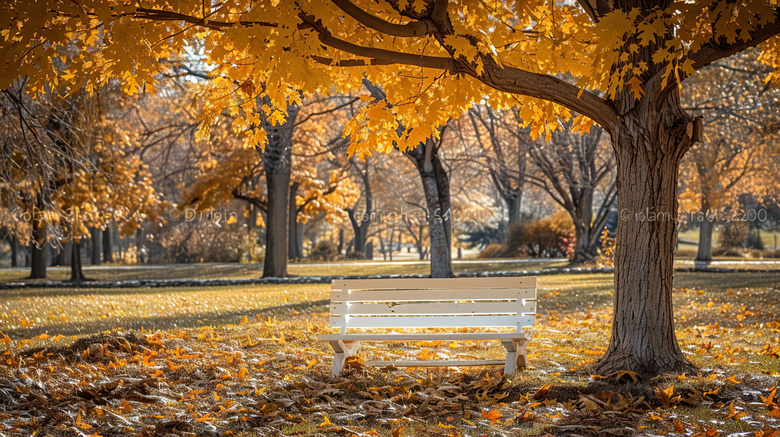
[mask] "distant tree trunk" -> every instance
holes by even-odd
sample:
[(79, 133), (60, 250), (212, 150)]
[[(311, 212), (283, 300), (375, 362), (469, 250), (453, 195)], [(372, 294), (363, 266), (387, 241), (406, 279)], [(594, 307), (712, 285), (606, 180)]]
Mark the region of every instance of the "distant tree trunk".
[(710, 207), (705, 195), (702, 205), (702, 211), (705, 216), (700, 226), (699, 241), (697, 253), (695, 260), (700, 262), (709, 263), (712, 261), (712, 238), (714, 226), (715, 225), (714, 220), (710, 220), (708, 214)]
[(339, 230), (338, 237), (337, 256), (340, 257), (342, 256), (342, 253), (344, 245), (344, 230), (340, 228)]
[(513, 224), (520, 221), (521, 217), (522, 195), (522, 190), (518, 190), (515, 196), (507, 198), (505, 200), (508, 210), (508, 216), (507, 229)]
[(289, 211), (288, 218), (289, 222), (288, 227), (288, 255), (290, 260), (294, 260), (299, 259), (298, 252), (297, 212), (296, 197), (299, 186), (299, 182), (295, 182), (290, 185), (289, 199)]
[(143, 244), (144, 236), (143, 228), (139, 227), (136, 232), (135, 238), (136, 252), (136, 262), (140, 264), (146, 264), (145, 248)]
[(365, 209), (362, 215), (356, 213), (355, 208), (350, 208), (346, 209), (354, 234), (353, 243), (353, 252), (362, 258), (365, 258), (368, 231), (371, 224), (373, 211), (373, 198), (370, 181), (368, 162), (362, 171), (356, 167), (364, 187), (364, 197)]
[(367, 223), (370, 223), (370, 217), (367, 213), (361, 214), (356, 214), (354, 209), (347, 209), (347, 214), (353, 230), (354, 236), (352, 244), (353, 252), (361, 258), (365, 256), (366, 235), (367, 233), (368, 227)]
[(427, 256), (427, 250), (424, 244), (423, 235), (424, 230), (422, 226), (420, 226), (416, 245), (418, 252), (419, 256), (419, 260), (425, 260)]
[(91, 246), (91, 261), (90, 259), (92, 265), (101, 265), (101, 239), (102, 233), (100, 229), (95, 227), (90, 230), (91, 234), (91, 240), (90, 238)]
[(32, 254), (31, 257), (31, 270), (30, 279), (37, 279), (46, 278), (47, 274), (47, 251), (46, 247), (47, 233), (46, 225), (43, 221), (33, 220), (32, 223), (32, 240), (30, 245)]
[(449, 178), (438, 156), (438, 147), (433, 139), (429, 139), (424, 143), (419, 144), (416, 149), (405, 152), (406, 156), (414, 163), (421, 177), (423, 189), (428, 210), (428, 220), (430, 244), (431, 277), (438, 278), (454, 277), (451, 255), (451, 231), (452, 225)]
[(393, 259), (394, 240), (395, 234), (395, 229), (391, 229), (389, 242), (388, 253), (389, 261), (392, 261)]
[(85, 280), (82, 268), (81, 245), (81, 241), (75, 241), (70, 245), (72, 249), (71, 254), (70, 273), (70, 282), (79, 283)]
[(305, 223), (296, 223), (295, 229), (296, 233), (296, 241), (295, 250), (296, 250), (295, 254), (297, 259), (304, 259), (303, 249), (304, 237), (305, 233), (306, 225)]
[(572, 218), (574, 225), (575, 232), (574, 253), (572, 263), (577, 264), (595, 260), (594, 252), (596, 251), (595, 240), (591, 238), (591, 234), (596, 231), (591, 224), (592, 219), (593, 191), (590, 187), (583, 187), (577, 203), (573, 211)]
[(10, 239), (11, 253), (11, 267), (17, 267), (18, 265), (18, 241), (15, 235), (11, 235)]
[(298, 105), (290, 105), (287, 109), (288, 115), (286, 121), (280, 125), (273, 126), (269, 123), (264, 122), (264, 127), (267, 133), (268, 141), (262, 154), (268, 194), (265, 241), (266, 247), (264, 264), (263, 277), (287, 277), (287, 271), (289, 236), (289, 203), (292, 149), (292, 139), (295, 121), (299, 110)]
[(71, 245), (73, 244), (69, 241), (62, 244), (57, 251), (57, 253), (54, 259), (52, 265), (61, 266), (70, 266), (72, 258), (72, 250)]
[(111, 230), (111, 225), (107, 224), (105, 229), (103, 230), (102, 241), (103, 262), (110, 263), (113, 261), (112, 251)]
[[(615, 165), (610, 153), (600, 147), (603, 129), (594, 127), (595, 132), (583, 135), (566, 131), (558, 131), (554, 134), (552, 143), (542, 145), (537, 143), (530, 150), (531, 159), (544, 178), (530, 176), (530, 180), (549, 194), (555, 202), (562, 206), (572, 220), (575, 236), (572, 265), (594, 260), (598, 246), (600, 233), (609, 217), (609, 209), (614, 201), (616, 190), (613, 180), (607, 183), (603, 192), (604, 198), (595, 216), (593, 205), (596, 190), (612, 177)], [(610, 158), (597, 158), (605, 154)]]

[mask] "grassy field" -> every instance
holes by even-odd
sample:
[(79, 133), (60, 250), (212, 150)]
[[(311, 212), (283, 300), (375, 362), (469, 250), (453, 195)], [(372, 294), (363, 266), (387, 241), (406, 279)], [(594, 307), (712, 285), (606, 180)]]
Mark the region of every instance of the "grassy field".
[[(254, 264), (173, 264), (171, 265), (125, 266), (84, 266), (84, 272), (88, 279), (103, 281), (116, 281), (142, 279), (172, 279), (257, 278), (262, 276), (262, 265)], [(289, 276), (373, 275), (388, 274), (423, 274), (431, 272), (428, 261), (406, 261), (376, 262), (292, 263), (288, 267)], [(522, 260), (504, 260), (486, 261), (468, 260), (461, 261), (455, 260), (453, 266), (456, 273), (490, 271), (526, 271), (565, 266), (567, 262), (529, 262)], [(25, 281), (30, 269), (16, 269), (0, 269), (0, 282), (10, 282)], [(47, 280), (68, 280), (70, 273), (69, 268), (49, 268)]]
[[(330, 380), (331, 350), (315, 338), (326, 331), (328, 285), (271, 285), (244, 287), (85, 290), (35, 289), (4, 291), (0, 323), (4, 365), (0, 369), (0, 433), (11, 435), (161, 435), (395, 435), (770, 435), (780, 424), (774, 389), (780, 374), (779, 273), (723, 274), (681, 273), (676, 276), (674, 299), (678, 336), (682, 350), (701, 370), (691, 375), (667, 375), (653, 380), (633, 382), (633, 374), (593, 375), (587, 368), (605, 351), (610, 333), (612, 276), (602, 274), (540, 276), (538, 324), (530, 331), (529, 368), (506, 380), (498, 368), (467, 368), (397, 369), (363, 368), (357, 360), (345, 377)], [(361, 351), (361, 358), (408, 358), (436, 356), (454, 358), (502, 358), (503, 348), (495, 342), (424, 342), (408, 344), (367, 344)]]
[[(690, 229), (678, 232), (678, 238), (685, 241), (685, 243), (681, 242), (681, 246), (693, 246), (695, 247), (698, 242), (699, 236), (699, 229)], [(775, 238), (778, 242), (779, 247), (780, 245), (780, 231), (761, 231), (760, 235), (765, 248), (772, 249), (775, 243)], [(719, 231), (717, 227), (713, 231), (713, 246), (717, 247)]]

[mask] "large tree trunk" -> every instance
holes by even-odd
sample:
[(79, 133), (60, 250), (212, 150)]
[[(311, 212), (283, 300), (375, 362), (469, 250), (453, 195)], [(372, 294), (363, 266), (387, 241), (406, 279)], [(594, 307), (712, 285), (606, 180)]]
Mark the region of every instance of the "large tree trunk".
[(602, 374), (618, 370), (629, 370), (645, 374), (690, 371), (694, 365), (681, 353), (675, 334), (672, 300), (676, 222), (678, 210), (677, 191), (679, 162), (696, 137), (696, 125), (679, 107), (679, 96), (675, 87), (662, 102), (649, 92), (637, 103), (618, 107), (618, 112), (624, 114), (612, 138), (617, 160), (618, 175), (617, 188), (620, 220), (617, 230), (614, 284), (614, 312), (611, 338), (607, 352), (595, 366), (595, 370)]
[(428, 218), (430, 245), (431, 277), (436, 278), (454, 277), (451, 255), (451, 233), (452, 223), (450, 199), (449, 178), (438, 156), (436, 144), (433, 139), (428, 139), (425, 143), (421, 143), (415, 150), (405, 152), (415, 165), (421, 177), (423, 189), (428, 210)]
[(289, 222), (288, 224), (293, 130), (299, 107), (291, 104), (288, 108), (288, 117), (284, 123), (273, 127), (268, 123), (263, 123), (268, 137), (268, 142), (262, 154), (268, 193), (268, 209), (266, 217), (266, 226), (265, 239), (266, 247), (264, 264), (263, 277), (287, 277)]
[(32, 254), (31, 257), (31, 270), (30, 279), (37, 279), (46, 278), (47, 274), (47, 250), (46, 246), (47, 234), (46, 226), (43, 221), (33, 220), (32, 223), (32, 240), (30, 246)]
[(97, 228), (93, 228), (90, 230), (91, 234), (90, 242), (91, 240), (91, 251), (90, 253), (91, 257), (90, 261), (92, 265), (101, 265), (101, 230)]
[(109, 263), (113, 261), (112, 252), (111, 229), (110, 222), (103, 231), (102, 242), (103, 262)]
[(72, 249), (71, 254), (70, 273), (71, 271), (69, 282), (79, 283), (85, 280), (82, 268), (81, 250), (81, 246), (80, 241), (75, 241), (70, 244)]

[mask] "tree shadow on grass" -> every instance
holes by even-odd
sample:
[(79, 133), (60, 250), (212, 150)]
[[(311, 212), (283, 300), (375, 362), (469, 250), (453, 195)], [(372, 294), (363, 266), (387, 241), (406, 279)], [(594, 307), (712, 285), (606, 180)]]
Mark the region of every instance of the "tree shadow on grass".
[(116, 329), (139, 331), (144, 330), (149, 331), (194, 328), (232, 324), (239, 324), (244, 317), (257, 322), (257, 315), (262, 318), (280, 316), (290, 317), (293, 312), (304, 313), (327, 312), (329, 300), (317, 300), (266, 307), (252, 308), (230, 311), (202, 313), (198, 315), (186, 314), (173, 316), (139, 317), (123, 319), (113, 319), (97, 320), (81, 323), (60, 323), (12, 329), (3, 332), (12, 339), (37, 337), (42, 334), (55, 335), (76, 336), (92, 335)]

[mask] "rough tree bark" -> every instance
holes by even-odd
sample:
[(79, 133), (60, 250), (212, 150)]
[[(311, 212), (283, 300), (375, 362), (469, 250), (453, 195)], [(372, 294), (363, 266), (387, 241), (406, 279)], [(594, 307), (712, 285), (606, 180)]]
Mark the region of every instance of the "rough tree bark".
[(700, 125), (680, 108), (678, 88), (654, 94), (650, 83), (646, 95), (638, 102), (626, 97), (627, 104), (617, 106), (624, 115), (619, 121), (612, 138), (617, 159), (618, 177), (617, 183), (619, 222), (616, 236), (614, 311), (612, 333), (608, 350), (595, 366), (596, 371), (603, 373), (622, 369), (626, 369), (646, 374), (658, 374), (671, 371), (682, 372), (691, 370), (693, 365), (681, 352), (675, 335), (672, 299), (673, 268), (678, 207), (677, 192), (679, 163), (682, 157), (698, 135)]
[(451, 255), (451, 235), (452, 223), (449, 178), (438, 155), (438, 144), (432, 139), (428, 139), (425, 143), (421, 143), (417, 148), (405, 152), (406, 156), (412, 161), (419, 172), (428, 210), (427, 216), (429, 228), (430, 247), (431, 277), (436, 278), (454, 277)]
[(299, 109), (298, 105), (291, 105), (287, 107), (288, 116), (284, 123), (274, 126), (264, 121), (264, 127), (267, 133), (268, 142), (261, 154), (263, 161), (268, 194), (265, 237), (266, 244), (263, 277), (287, 277), (288, 249), (288, 227), (290, 180), (291, 174), (292, 140), (294, 125)]
[(31, 273), (29, 277), (31, 279), (37, 279), (46, 278), (47, 274), (47, 251), (46, 247), (47, 233), (46, 225), (44, 221), (34, 219), (32, 222), (32, 231), (30, 249), (31, 247)]

